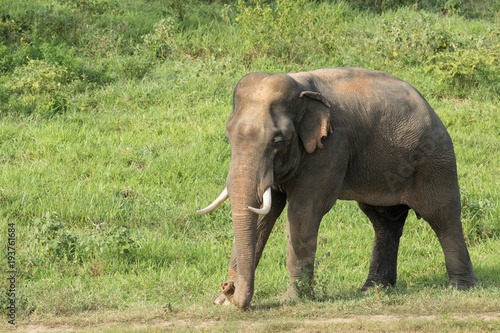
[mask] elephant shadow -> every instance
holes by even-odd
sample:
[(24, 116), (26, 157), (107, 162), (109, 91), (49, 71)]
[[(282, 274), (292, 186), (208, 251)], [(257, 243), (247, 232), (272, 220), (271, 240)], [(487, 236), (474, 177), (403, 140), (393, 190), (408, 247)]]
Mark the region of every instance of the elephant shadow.
[[(387, 287), (376, 287), (366, 291), (361, 291), (361, 283), (359, 288), (354, 288), (343, 290), (330, 291), (327, 285), (316, 285), (314, 296), (296, 300), (288, 300), (278, 296), (270, 298), (268, 296), (250, 307), (255, 310), (269, 310), (291, 305), (298, 304), (304, 301), (309, 301), (321, 303), (335, 302), (348, 300), (353, 301), (357, 301), (371, 297), (374, 295), (385, 295), (389, 296), (411, 295), (420, 293), (424, 290), (446, 289), (448, 281), (446, 274), (430, 274), (414, 277), (410, 281), (403, 278), (393, 286)], [(472, 291), (478, 288), (500, 288), (500, 266), (492, 264), (487, 265), (483, 264), (476, 267), (476, 272), (478, 279), (478, 284), (471, 289)]]
[(497, 262), (496, 266), (494, 263), (486, 263), (482, 262), (484, 263), (479, 263), (475, 265), (475, 269), (478, 280), (478, 286), (483, 288), (492, 287), (500, 288), (500, 266)]

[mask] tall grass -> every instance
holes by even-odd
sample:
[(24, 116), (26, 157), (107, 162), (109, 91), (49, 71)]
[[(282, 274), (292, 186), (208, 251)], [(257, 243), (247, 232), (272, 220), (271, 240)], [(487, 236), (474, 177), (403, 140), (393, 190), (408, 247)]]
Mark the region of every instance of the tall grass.
[[(366, 277), (373, 233), (370, 224), (353, 202), (341, 202), (326, 216), (321, 227), (317, 258), (316, 301), (303, 301), (311, 310), (317, 301), (337, 313), (383, 313), (385, 309), (423, 313), (473, 311), (468, 303), (483, 311), (499, 309), (499, 161), (500, 25), (499, 11), (487, 11), (495, 2), (443, 2), (435, 6), (426, 2), (417, 8), (404, 2), (381, 2), (381, 7), (363, 7), (366, 2), (254, 1), (233, 3), (89, 0), (1, 1), (0, 90), (0, 242), (6, 243), (6, 223), (15, 223), (17, 232), (18, 312), (21, 321), (104, 311), (160, 311), (159, 317), (200, 307), (209, 315), (217, 311), (207, 306), (225, 277), (232, 244), (232, 227), (228, 203), (208, 216), (196, 216), (194, 212), (223, 190), (231, 153), (225, 137), (225, 122), (232, 106), (232, 88), (242, 76), (251, 71), (290, 72), (333, 66), (355, 66), (386, 71), (411, 82), (434, 106), (454, 140), (462, 192), (464, 230), (480, 283), (474, 290), (460, 294), (443, 289), (446, 279), (443, 256), (436, 237), (426, 223), (410, 216), (402, 239), (398, 287), (361, 296), (357, 291)], [(278, 297), (287, 287), (283, 215), (276, 225), (257, 272), (255, 303), (258, 310), (283, 305)], [(3, 312), (6, 304), (4, 292), (0, 297)], [(0, 257), (0, 265), (6, 267), (6, 256)]]

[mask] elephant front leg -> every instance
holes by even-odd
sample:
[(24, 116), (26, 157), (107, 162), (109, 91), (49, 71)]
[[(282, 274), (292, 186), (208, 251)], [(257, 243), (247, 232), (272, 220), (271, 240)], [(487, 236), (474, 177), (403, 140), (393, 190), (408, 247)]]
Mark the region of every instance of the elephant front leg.
[(289, 287), (283, 298), (290, 299), (296, 299), (300, 296), (312, 296), (313, 292), (313, 280), (315, 255), (317, 247), (317, 241), (318, 231), (322, 216), (312, 211), (311, 209), (307, 210), (295, 211), (294, 207), (289, 207), (287, 215), (287, 266), (289, 273)]
[[(286, 195), (283, 193), (273, 191), (272, 203), (272, 207), (269, 213), (259, 219), (257, 227), (257, 235), (258, 233), (256, 248), (256, 267), (257, 267), (268, 239), (276, 221), (282, 212), (286, 204)], [(221, 291), (213, 300), (213, 304), (226, 305), (230, 304), (236, 287), (235, 283), (237, 274), (237, 256), (235, 243), (233, 239), (233, 243), (228, 272), (228, 280), (220, 284)]]

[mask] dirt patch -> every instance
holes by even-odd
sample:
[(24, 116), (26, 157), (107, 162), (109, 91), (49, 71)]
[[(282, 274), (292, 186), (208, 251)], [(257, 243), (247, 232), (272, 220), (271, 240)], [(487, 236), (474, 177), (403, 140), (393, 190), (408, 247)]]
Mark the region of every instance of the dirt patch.
[[(147, 330), (155, 328), (162, 328), (171, 327), (172, 329), (215, 330), (220, 326), (228, 322), (216, 317), (215, 318), (202, 320), (198, 319), (193, 320), (187, 319), (180, 319), (169, 321), (154, 320), (149, 322), (139, 323), (113, 322), (105, 322), (94, 325), (84, 326), (76, 325), (72, 326), (68, 325), (63, 325), (55, 327), (49, 327), (41, 325), (17, 325), (15, 331), (18, 332), (31, 332), (35, 333), (44, 332), (66, 332), (90, 330), (100, 330), (105, 329), (109, 330), (132, 329), (143, 329)], [(400, 321), (433, 321), (446, 319), (468, 321), (477, 320), (485, 322), (500, 322), (500, 312), (490, 312), (486, 313), (476, 313), (468, 315), (425, 315), (421, 316), (415, 315), (406, 316), (402, 315), (360, 315), (345, 317), (305, 319), (285, 318), (279, 323), (284, 323), (301, 325), (305, 328), (312, 325), (347, 324), (360, 322), (365, 323), (375, 322), (380, 323), (392, 323)], [(235, 320), (239, 326), (238, 331), (252, 331), (256, 326), (267, 323), (246, 320), (242, 321)]]
[[(305, 322), (309, 322), (340, 323), (350, 323), (358, 321), (368, 321), (391, 322), (401, 320), (436, 320), (440, 319), (445, 318), (445, 316), (433, 315), (417, 316), (413, 315), (408, 316), (398, 315), (400, 316), (392, 315), (358, 315), (360, 316), (341, 318), (335, 318), (315, 320), (308, 320)], [(469, 320), (476, 319), (474, 320), (493, 321), (500, 321), (500, 312), (492, 312), (488, 313), (465, 315), (454, 315), (446, 316), (446, 318), (454, 319), (459, 320)]]

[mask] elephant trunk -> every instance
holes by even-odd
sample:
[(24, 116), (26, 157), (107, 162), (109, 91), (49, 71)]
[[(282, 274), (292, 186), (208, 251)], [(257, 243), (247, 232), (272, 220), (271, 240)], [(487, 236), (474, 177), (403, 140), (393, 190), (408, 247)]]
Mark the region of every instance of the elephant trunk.
[(240, 308), (244, 308), (248, 307), (252, 299), (254, 291), (255, 266), (256, 260), (255, 252), (257, 239), (257, 215), (251, 212), (245, 213), (232, 212), (235, 242), (237, 257), (237, 275), (235, 283), (235, 292), (233, 300), (234, 305)]
[[(241, 308), (248, 307), (252, 299), (254, 291), (254, 282), (256, 262), (257, 222), (260, 214), (266, 214), (269, 210), (271, 204), (270, 199), (270, 186), (272, 183), (272, 178), (266, 182), (264, 177), (258, 177), (259, 172), (257, 167), (252, 168), (247, 165), (243, 165), (236, 163), (232, 163), (230, 173), (227, 184), (231, 206), (236, 250), (237, 264), (237, 275), (235, 283), (235, 292), (233, 300), (234, 305)], [(253, 207), (261, 207), (262, 203), (264, 207), (260, 209)]]

